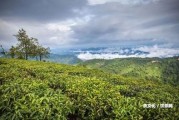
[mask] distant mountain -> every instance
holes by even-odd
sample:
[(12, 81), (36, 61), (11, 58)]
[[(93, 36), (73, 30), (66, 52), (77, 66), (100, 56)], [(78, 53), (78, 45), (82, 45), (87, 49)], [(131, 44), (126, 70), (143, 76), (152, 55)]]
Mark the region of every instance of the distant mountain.
[(77, 50), (72, 51), (77, 54), (84, 53), (99, 54), (114, 54), (125, 55), (129, 55), (140, 54), (138, 55), (143, 54), (149, 54), (149, 52), (147, 52), (139, 50), (136, 49), (136, 50), (132, 48), (109, 48), (105, 47), (107, 48), (103, 47), (102, 48), (98, 47), (100, 48), (89, 48)]
[(107, 72), (118, 74), (125, 76), (131, 77), (140, 78), (148, 80), (152, 80), (161, 81), (166, 83), (170, 83), (174, 85), (177, 84), (179, 84), (179, 62), (178, 57), (174, 57), (170, 58), (124, 58), (108, 60), (96, 59), (82, 62), (79, 64), (89, 68), (93, 68), (100, 69)]
[(57, 54), (50, 54), (50, 56), (48, 56), (50, 57), (43, 59), (47, 61), (60, 63), (67, 64), (76, 64), (82, 61), (78, 58), (76, 58), (78, 57), (72, 54), (61, 55)]
[[(55, 53), (51, 53), (49, 57), (50, 58), (44, 58), (44, 60), (54, 62), (68, 64), (76, 64), (82, 61), (88, 60), (99, 59), (106, 59), (125, 58), (134, 58), (132, 57), (139, 58), (137, 57), (144, 58), (154, 58), (152, 57), (166, 58), (175, 56), (179, 55), (179, 49), (177, 48), (165, 48), (154, 45), (156, 46), (151, 46), (133, 47), (102, 47), (86, 48), (82, 48), (76, 49), (78, 48), (52, 51)], [(6, 55), (6, 57), (10, 58), (10, 55)], [(0, 57), (4, 57), (1, 53), (0, 56)], [(34, 60), (36, 60), (33, 58), (28, 58)]]
[[(53, 62), (65, 64), (76, 64), (80, 62), (82, 61), (78, 58), (77, 57), (76, 55), (72, 54), (65, 54), (67, 55), (63, 54), (64, 55), (55, 54), (51, 53), (48, 58), (44, 58), (41, 60), (50, 61), (48, 62)], [(5, 58), (11, 58), (10, 55), (6, 55), (6, 56), (0, 54), (0, 57)], [(29, 58), (29, 60), (36, 60), (36, 58)]]
[(152, 46), (147, 46), (129, 47), (125, 47), (127, 48), (121, 47), (111, 47), (95, 48), (81, 49), (72, 51), (77, 55), (77, 57), (80, 59), (84, 60), (101, 59), (107, 59), (124, 58), (130, 58), (134, 57), (145, 58), (154, 58), (152, 57), (166, 58), (170, 57), (177, 56), (179, 55), (179, 48), (165, 47), (160, 46), (156, 45)]

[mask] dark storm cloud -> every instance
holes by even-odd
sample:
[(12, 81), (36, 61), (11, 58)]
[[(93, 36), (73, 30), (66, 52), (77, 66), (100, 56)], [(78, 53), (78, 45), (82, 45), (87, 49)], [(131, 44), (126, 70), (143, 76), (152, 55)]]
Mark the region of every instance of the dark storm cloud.
[(168, 16), (164, 18), (160, 18), (158, 19), (152, 20), (143, 24), (141, 24), (141, 26), (147, 29), (154, 27), (156, 27), (166, 25), (174, 25), (179, 23), (178, 20), (179, 22), (179, 17), (177, 16)]
[[(88, 23), (84, 25), (74, 26), (73, 29), (75, 32), (74, 36), (72, 36), (81, 40), (78, 42), (85, 43), (86, 41), (86, 40), (91, 42), (95, 42), (98, 43), (102, 41), (98, 39), (100, 38), (99, 37), (110, 34), (116, 33), (116, 32), (120, 29), (116, 27), (118, 23), (114, 21), (112, 22), (108, 22), (110, 19), (110, 17), (103, 17), (105, 18), (101, 17), (103, 18), (99, 18), (97, 19), (95, 18)], [(106, 39), (108, 39), (107, 37)]]
[(129, 4), (122, 4), (119, 2), (108, 3), (102, 4), (98, 4), (90, 7), (89, 10), (95, 15), (89, 22), (83, 25), (79, 26), (75, 26), (73, 29), (75, 33), (74, 36), (82, 41), (79, 42), (83, 43), (96, 42), (105, 43), (109, 44), (110, 43), (116, 44), (118, 42), (126, 41), (131, 41), (136, 40), (137, 45), (139, 40), (146, 40), (146, 43), (151, 41), (155, 38), (155, 44), (163, 42), (166, 43), (170, 42), (175, 44), (179, 44), (179, 36), (178, 31), (176, 31), (179, 24), (179, 0), (161, 0), (154, 3), (133, 5)]
[(11, 18), (17, 18), (31, 20), (31, 19), (34, 20), (46, 21), (51, 20), (61, 20), (66, 18), (73, 17), (74, 15), (73, 9), (78, 9), (83, 8), (87, 1), (85, 0), (0, 0), (0, 17)]
[[(51, 45), (50, 47), (56, 46), (62, 43), (64, 43), (64, 40), (63, 41), (61, 40), (67, 38), (68, 33), (61, 32), (60, 30), (52, 30), (57, 28), (51, 28), (49, 31), (49, 27), (52, 23), (52, 26), (59, 28), (61, 25), (63, 28), (63, 22), (74, 17), (79, 17), (79, 13), (74, 11), (76, 10), (80, 11), (79, 10), (83, 8), (87, 4), (87, 0), (0, 0), (0, 45), (2, 45), (6, 48), (8, 48), (12, 45), (16, 45), (17, 41), (13, 35), (17, 33), (19, 29), (24, 28), (30, 36), (32, 36), (38, 38), (42, 45)], [(61, 39), (57, 38), (61, 37)], [(55, 37), (58, 36), (60, 37)], [(53, 39), (56, 38), (58, 39)]]
[(115, 45), (119, 45), (123, 44), (130, 45), (147, 44), (145, 45), (171, 43), (179, 47), (179, 36), (178, 32), (179, 26), (179, 0), (0, 0), (0, 43), (4, 46), (8, 47), (15, 44), (16, 39), (12, 35), (17, 33), (20, 28), (24, 28), (30, 36), (38, 38), (41, 44), (48, 46), (52, 48), (64, 47), (69, 46), (73, 47), (76, 46), (84, 46), (91, 47), (88, 45), (96, 46), (101, 45), (105, 45), (107, 46), (111, 44)]

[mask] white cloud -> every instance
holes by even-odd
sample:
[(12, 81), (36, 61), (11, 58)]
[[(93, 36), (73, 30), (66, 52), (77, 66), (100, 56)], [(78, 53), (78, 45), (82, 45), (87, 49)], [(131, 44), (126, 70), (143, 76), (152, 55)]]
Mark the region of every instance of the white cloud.
[(71, 30), (69, 26), (64, 25), (52, 24), (53, 23), (47, 25), (47, 26), (49, 30), (58, 31), (56, 30), (63, 31), (67, 31)]
[(48, 38), (51, 40), (58, 40), (58, 37), (57, 36), (53, 36), (53, 37)]
[(179, 49), (165, 48), (160, 47), (157, 45), (155, 45), (151, 47), (146, 47), (148, 46), (138, 48), (137, 50), (140, 50), (144, 52), (149, 52), (149, 54), (144, 57), (171, 57), (175, 55), (179, 55)]
[[(105, 49), (104, 51), (106, 52), (96, 53), (94, 54), (88, 51), (87, 52), (83, 52), (77, 55), (78, 58), (82, 60), (100, 59), (108, 59), (123, 58), (138, 57), (143, 58), (150, 57), (148, 58), (153, 57), (158, 57), (163, 58), (168, 57), (172, 57), (176, 55), (179, 55), (179, 49), (173, 48), (168, 48), (160, 47), (157, 45), (153, 45), (155, 46), (146, 46), (138, 48), (133, 48), (131, 52), (133, 54), (126, 54), (130, 51), (128, 49), (120, 50), (118, 48), (118, 53), (112, 53), (112, 51), (110, 51), (107, 53)], [(140, 51), (144, 53), (140, 54), (142, 53), (138, 53), (135, 51)], [(117, 51), (115, 50), (114, 50), (115, 52)]]
[(88, 52), (86, 53), (82, 53), (77, 56), (79, 59), (84, 60), (100, 59), (110, 59), (121, 58), (134, 57), (138, 57), (135, 55), (126, 56), (128, 55), (123, 55), (108, 53), (94, 54)]
[(108, 2), (113, 2), (118, 0), (88, 0), (88, 2), (90, 5), (103, 4), (107, 3)]
[(73, 20), (66, 20), (68, 21), (63, 21), (57, 22), (49, 23), (48, 22), (46, 26), (48, 30), (54, 31), (58, 31), (65, 32), (71, 31), (71, 26), (77, 25), (75, 24), (77, 23)]
[(125, 5), (126, 4), (132, 5), (141, 4), (145, 4), (153, 2), (157, 2), (160, 0), (88, 0), (88, 3), (91, 5), (103, 4), (111, 2), (118, 2)]
[(0, 19), (0, 44), (1, 44), (6, 48), (8, 49), (11, 46), (16, 44), (17, 42), (16, 38), (13, 35), (17, 34), (18, 30), (22, 28), (26, 30), (27, 34), (31, 37), (34, 37), (38, 39), (40, 43), (40, 44), (51, 47), (52, 48), (63, 47), (67, 47), (74, 43), (78, 41), (79, 40), (74, 38), (71, 36), (75, 33), (74, 32), (72, 29), (73, 26), (86, 24), (88, 21), (92, 19), (93, 15), (89, 15), (91, 14), (81, 17), (77, 17), (63, 21), (59, 21), (43, 23), (31, 21), (23, 21), (12, 19), (14, 20), (6, 20)]
[[(179, 28), (178, 19), (178, 14), (177, 4), (176, 0), (164, 0), (158, 4), (136, 5), (132, 4), (142, 4), (155, 2), (160, 0), (88, 0), (90, 5), (98, 5), (96, 6), (82, 6), (79, 8), (73, 8), (73, 12), (78, 15), (78, 17), (74, 16), (68, 19), (64, 20), (60, 19), (52, 21), (33, 21), (26, 19), (26, 20), (18, 18), (6, 19), (0, 18), (0, 44), (3, 44), (3, 46), (10, 46), (15, 44), (16, 39), (12, 35), (17, 33), (18, 29), (24, 28), (30, 36), (38, 38), (40, 43), (44, 45), (48, 46), (52, 48), (73, 47), (80, 46), (78, 47), (91, 46), (108, 46), (125, 44), (126, 45), (140, 45), (144, 43), (149, 45), (165, 43), (170, 43), (174, 44), (178, 47), (178, 26)], [(159, 53), (156, 52), (150, 55), (154, 56)], [(115, 2), (117, 3), (112, 3), (109, 2)], [(106, 3), (110, 3), (110, 4), (104, 4)]]
[(12, 20), (14, 21), (9, 20), (9, 21), (1, 19), (0, 20), (0, 44), (2, 44), (5, 48), (9, 49), (10, 46), (15, 45), (16, 45), (17, 41), (15, 37), (13, 35), (17, 34), (18, 30), (22, 28), (25, 29), (29, 37), (34, 37), (38, 39), (40, 44), (51, 47), (51, 48), (56, 47), (62, 47), (66, 45), (68, 45), (77, 40), (70, 37), (73, 33), (73, 32), (70, 27), (76, 24), (76, 21), (74, 20), (70, 20), (58, 22), (40, 23), (39, 22), (27, 21), (20, 21)]

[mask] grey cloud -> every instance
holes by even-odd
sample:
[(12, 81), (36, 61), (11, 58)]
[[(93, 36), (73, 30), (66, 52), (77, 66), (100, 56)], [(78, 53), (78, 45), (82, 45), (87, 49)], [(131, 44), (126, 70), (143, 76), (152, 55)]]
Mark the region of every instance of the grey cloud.
[[(92, 46), (104, 45), (108, 46), (111, 44), (115, 45), (119, 45), (123, 44), (130, 45), (146, 44), (146, 45), (171, 43), (179, 46), (179, 42), (178, 40), (179, 36), (178, 32), (179, 26), (179, 0), (160, 0), (157, 2), (147, 2), (147, 4), (127, 4), (123, 4), (119, 2), (108, 2), (104, 4), (87, 5), (87, 0), (19, 0), (0, 0), (0, 43), (8, 47), (15, 43), (15, 38), (11, 35), (17, 33), (18, 29), (23, 28), (30, 34), (28, 35), (38, 38), (40, 42), (44, 45), (48, 45), (53, 48), (68, 46), (85, 46), (94, 45)], [(52, 24), (52, 30), (48, 29), (48, 24)], [(128, 3), (130, 3), (131, 0), (128, 0)], [(146, 1), (144, 0), (138, 0), (141, 1)], [(73, 21), (69, 23), (68, 21)]]
[(80, 43), (104, 43), (108, 44), (110, 43), (115, 44), (118, 42), (135, 40), (136, 41), (135, 45), (139, 43), (137, 41), (141, 40), (145, 41), (149, 43), (154, 39), (156, 39), (155, 43), (156, 42), (161, 43), (162, 40), (165, 43), (172, 42), (175, 44), (179, 43), (178, 39), (179, 37), (178, 33), (176, 31), (179, 24), (179, 1), (175, 0), (160, 0), (159, 2), (141, 5), (127, 5), (129, 4), (124, 5), (116, 2), (114, 3), (109, 3), (92, 6), (89, 7), (89, 10), (96, 16), (87, 23), (83, 25), (73, 27), (74, 33), (74, 37), (80, 39)]
[(80, 9), (86, 5), (87, 1), (85, 0), (1, 0), (0, 3), (0, 17), (8, 18), (27, 19), (46, 21), (49, 20), (61, 20), (67, 18), (72, 17), (75, 15), (73, 11), (73, 9)]
[(168, 16), (166, 17), (152, 20), (140, 25), (142, 27), (148, 29), (154, 27), (163, 26), (174, 25), (179, 23), (178, 20), (179, 22), (179, 16)]
[(51, 37), (56, 36), (62, 36), (60, 35), (64, 33), (57, 33), (53, 31), (47, 29), (47, 24), (56, 23), (70, 19), (77, 16), (78, 18), (78, 12), (74, 12), (75, 8), (79, 11), (87, 4), (87, 0), (0, 0), (0, 45), (2, 45), (6, 48), (8, 48), (12, 45), (16, 45), (17, 41), (13, 35), (17, 33), (19, 29), (24, 28), (30, 36), (32, 36), (38, 38), (40, 42), (44, 45), (50, 45), (50, 47), (54, 47), (56, 45), (61, 45), (62, 41), (60, 40), (50, 40)]
[[(110, 21), (110, 17), (102, 17), (97, 19), (95, 18), (89, 22), (90, 23), (84, 25), (74, 26), (73, 29), (75, 32), (74, 36), (73, 37), (80, 39), (81, 44), (82, 43), (87, 41), (82, 41), (86, 39), (87, 40), (91, 42), (102, 42), (99, 39), (99, 37), (107, 34), (111, 34), (117, 31), (119, 29), (115, 26), (117, 26), (118, 22), (114, 20), (115, 21)], [(108, 24), (105, 23), (108, 22)], [(107, 37), (106, 39), (108, 39)]]
[(114, 2), (119, 3), (125, 5), (136, 5), (145, 4), (154, 3), (160, 0), (88, 0), (90, 5), (95, 6), (96, 5), (109, 3)]

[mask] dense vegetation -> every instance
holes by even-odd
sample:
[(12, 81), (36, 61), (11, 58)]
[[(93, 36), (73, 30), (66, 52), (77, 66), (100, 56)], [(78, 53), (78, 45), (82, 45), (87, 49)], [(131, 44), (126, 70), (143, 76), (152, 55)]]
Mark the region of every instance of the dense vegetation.
[(74, 65), (78, 63), (82, 62), (82, 60), (78, 58), (77, 57), (77, 56), (70, 54), (63, 55), (65, 54), (60, 55), (51, 53), (51, 55), (50, 53), (48, 58), (44, 58), (44, 60), (52, 62), (59, 63), (67, 64)]
[(103, 70), (107, 72), (119, 74), (123, 76), (129, 77), (142, 78), (146, 80), (150, 80), (161, 81), (165, 83), (169, 83), (173, 85), (179, 85), (179, 62), (178, 57), (175, 57), (171, 58), (131, 58), (127, 58), (108, 60), (92, 60), (86, 61), (81, 63), (81, 65), (87, 66), (89, 68), (97, 68)]
[(14, 46), (10, 46), (12, 47), (8, 50), (10, 51), (5, 51), (3, 47), (2, 46), (1, 44), (0, 47), (1, 50), (0, 55), (2, 54), (5, 57), (11, 56), (11, 58), (25, 59), (28, 60), (29, 58), (33, 59), (31, 58), (36, 58), (37, 61), (39, 58), (40, 62), (43, 58), (47, 58), (50, 53), (50, 47), (46, 48), (39, 44), (38, 40), (37, 38), (29, 37), (24, 29), (20, 29), (16, 35), (14, 35), (16, 38), (18, 42), (18, 44)]
[[(154, 120), (155, 119), (179, 119), (178, 112), (179, 114), (179, 87), (168, 84), (164, 84), (159, 81), (155, 82), (151, 80), (146, 80), (130, 78), (120, 76), (94, 69), (90, 69), (80, 66), (73, 66), (60, 64), (31, 61), (0, 58), (0, 119), (6, 120), (11, 119), (19, 120), (20, 119), (42, 119), (46, 120), (55, 119), (63, 120), (67, 119), (74, 120), (79, 119), (96, 120), (107, 119), (105, 120), (122, 119), (143, 119), (145, 120), (150, 119)], [(151, 104), (173, 104), (173, 108), (162, 108), (158, 107), (154, 108), (143, 108), (143, 104)]]

